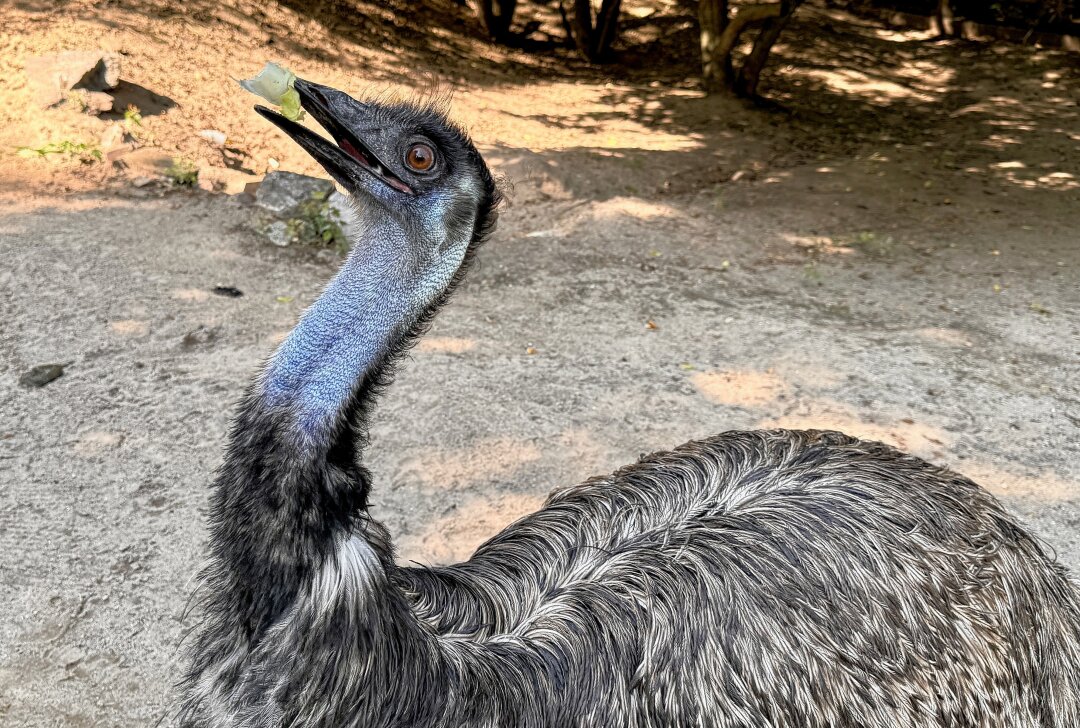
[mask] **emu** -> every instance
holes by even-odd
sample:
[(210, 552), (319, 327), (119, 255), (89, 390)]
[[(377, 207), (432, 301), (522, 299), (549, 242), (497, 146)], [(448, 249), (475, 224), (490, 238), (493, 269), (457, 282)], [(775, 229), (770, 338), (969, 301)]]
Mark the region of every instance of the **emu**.
[(432, 108), (404, 103), (364, 103), (332, 88), (297, 79), (302, 105), (328, 132), (333, 142), (261, 106), (256, 109), (304, 148), (355, 198), (363, 224), (340, 271), (259, 373), (240, 406), (211, 496), (209, 560), (200, 591), (203, 617), (182, 684), (180, 723), (186, 726), (384, 728), (710, 727), (725, 728), (1075, 728), (1080, 725), (1080, 589), (992, 496), (968, 479), (882, 445), (822, 431), (730, 432), (647, 457), (620, 470), (553, 493), (542, 508), (488, 541), (465, 563), (437, 569), (397, 566), (390, 536), (367, 512), (371, 478), (361, 461), (369, 409), (399, 358), (445, 301), (494, 225), (500, 194), (483, 160), (464, 132)]

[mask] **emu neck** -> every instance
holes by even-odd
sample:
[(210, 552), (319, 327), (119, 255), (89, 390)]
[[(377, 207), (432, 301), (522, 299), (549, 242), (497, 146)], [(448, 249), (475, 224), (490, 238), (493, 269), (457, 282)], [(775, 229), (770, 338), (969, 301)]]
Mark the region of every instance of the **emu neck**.
[(262, 398), (268, 408), (285, 411), (300, 444), (328, 446), (356, 403), (357, 393), (365, 381), (371, 381), (402, 346), (425, 312), (449, 284), (461, 260), (425, 259), (422, 250), (441, 250), (443, 241), (422, 242), (412, 239), (399, 221), (386, 217), (368, 223), (353, 242), (353, 248), (345, 264), (273, 356), (260, 385)]

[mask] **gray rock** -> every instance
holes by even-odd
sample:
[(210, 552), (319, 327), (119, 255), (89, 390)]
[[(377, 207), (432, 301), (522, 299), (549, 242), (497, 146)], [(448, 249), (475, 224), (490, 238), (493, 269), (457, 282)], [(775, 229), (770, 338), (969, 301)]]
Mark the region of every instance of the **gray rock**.
[(275, 171), (268, 173), (259, 186), (255, 195), (256, 204), (280, 218), (290, 218), (296, 216), (304, 203), (310, 200), (313, 193), (321, 193), (328, 196), (334, 192), (334, 184), (328, 180), (282, 171)]
[(265, 237), (273, 244), (279, 247), (287, 247), (294, 241), (289, 231), (288, 225), (283, 221), (273, 221), (266, 226), (263, 232)]
[[(65, 100), (71, 90), (82, 89), (88, 92), (104, 92), (117, 87), (120, 78), (121, 64), (120, 54), (100, 51), (69, 51), (32, 57), (27, 60), (25, 68), (28, 83), (37, 104), (43, 108), (53, 106)], [(94, 101), (94, 107), (104, 106), (104, 101), (98, 96)], [(110, 96), (109, 109), (113, 108)]]
[(95, 116), (107, 112), (114, 110), (114, 99), (110, 94), (98, 91), (85, 91), (80, 89), (75, 91), (79, 94), (79, 99), (83, 112)]
[(357, 230), (359, 222), (357, 214), (348, 197), (335, 189), (328, 199), (328, 205), (338, 213), (339, 219), (339, 224), (346, 239), (352, 241), (353, 235)]
[(120, 124), (110, 124), (103, 133), (99, 142), (99, 146), (108, 161), (112, 162), (132, 152), (137, 148), (135, 139), (129, 134), (124, 129)]
[(65, 364), (54, 364), (36, 365), (20, 376), (19, 381), (20, 385), (30, 388), (39, 388), (48, 384), (63, 375)]

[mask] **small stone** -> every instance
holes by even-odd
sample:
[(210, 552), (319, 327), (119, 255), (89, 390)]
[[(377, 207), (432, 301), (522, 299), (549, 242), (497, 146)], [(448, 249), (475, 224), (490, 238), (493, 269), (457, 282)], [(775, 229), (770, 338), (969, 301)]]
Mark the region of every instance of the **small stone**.
[(238, 288), (230, 286), (217, 286), (210, 290), (213, 294), (221, 296), (235, 298), (243, 296), (243, 292)]
[(332, 181), (289, 172), (275, 171), (267, 174), (261, 183), (256, 193), (256, 204), (266, 210), (281, 218), (290, 218), (298, 214), (302, 205), (310, 200), (313, 194), (322, 194), (328, 197), (335, 191)]
[(293, 237), (290, 233), (287, 223), (280, 221), (273, 221), (265, 228), (264, 235), (273, 245), (280, 247), (288, 247), (293, 241)]
[(205, 140), (210, 142), (216, 146), (221, 147), (225, 146), (226, 140), (227, 138), (225, 133), (214, 129), (203, 129), (198, 132), (198, 135)]
[(20, 376), (19, 383), (23, 386), (29, 388), (38, 388), (43, 387), (63, 375), (64, 371), (65, 365), (61, 364), (44, 364), (35, 366)]
[(119, 159), (135, 151), (136, 147), (134, 140), (125, 133), (121, 126), (115, 124), (109, 126), (99, 142), (99, 146), (108, 162), (115, 162)]
[(146, 176), (139, 176), (132, 179), (132, 186), (139, 188), (144, 187), (153, 183), (156, 180), (152, 177)]
[(114, 99), (110, 94), (97, 91), (87, 91), (80, 95), (84, 106), (83, 111), (89, 115), (96, 116), (113, 110), (114, 104)]

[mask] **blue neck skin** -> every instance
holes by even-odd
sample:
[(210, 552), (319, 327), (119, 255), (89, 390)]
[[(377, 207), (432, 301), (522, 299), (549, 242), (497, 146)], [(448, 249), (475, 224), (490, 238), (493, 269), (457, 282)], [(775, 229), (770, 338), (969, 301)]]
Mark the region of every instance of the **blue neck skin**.
[(382, 215), (376, 221), (369, 220), (357, 238), (345, 264), (272, 357), (261, 380), (259, 392), (265, 407), (288, 409), (299, 441), (312, 445), (327, 444), (335, 432), (359, 382), (381, 364), (450, 281), (462, 260), (444, 247), (445, 240), (418, 246), (399, 221)]

